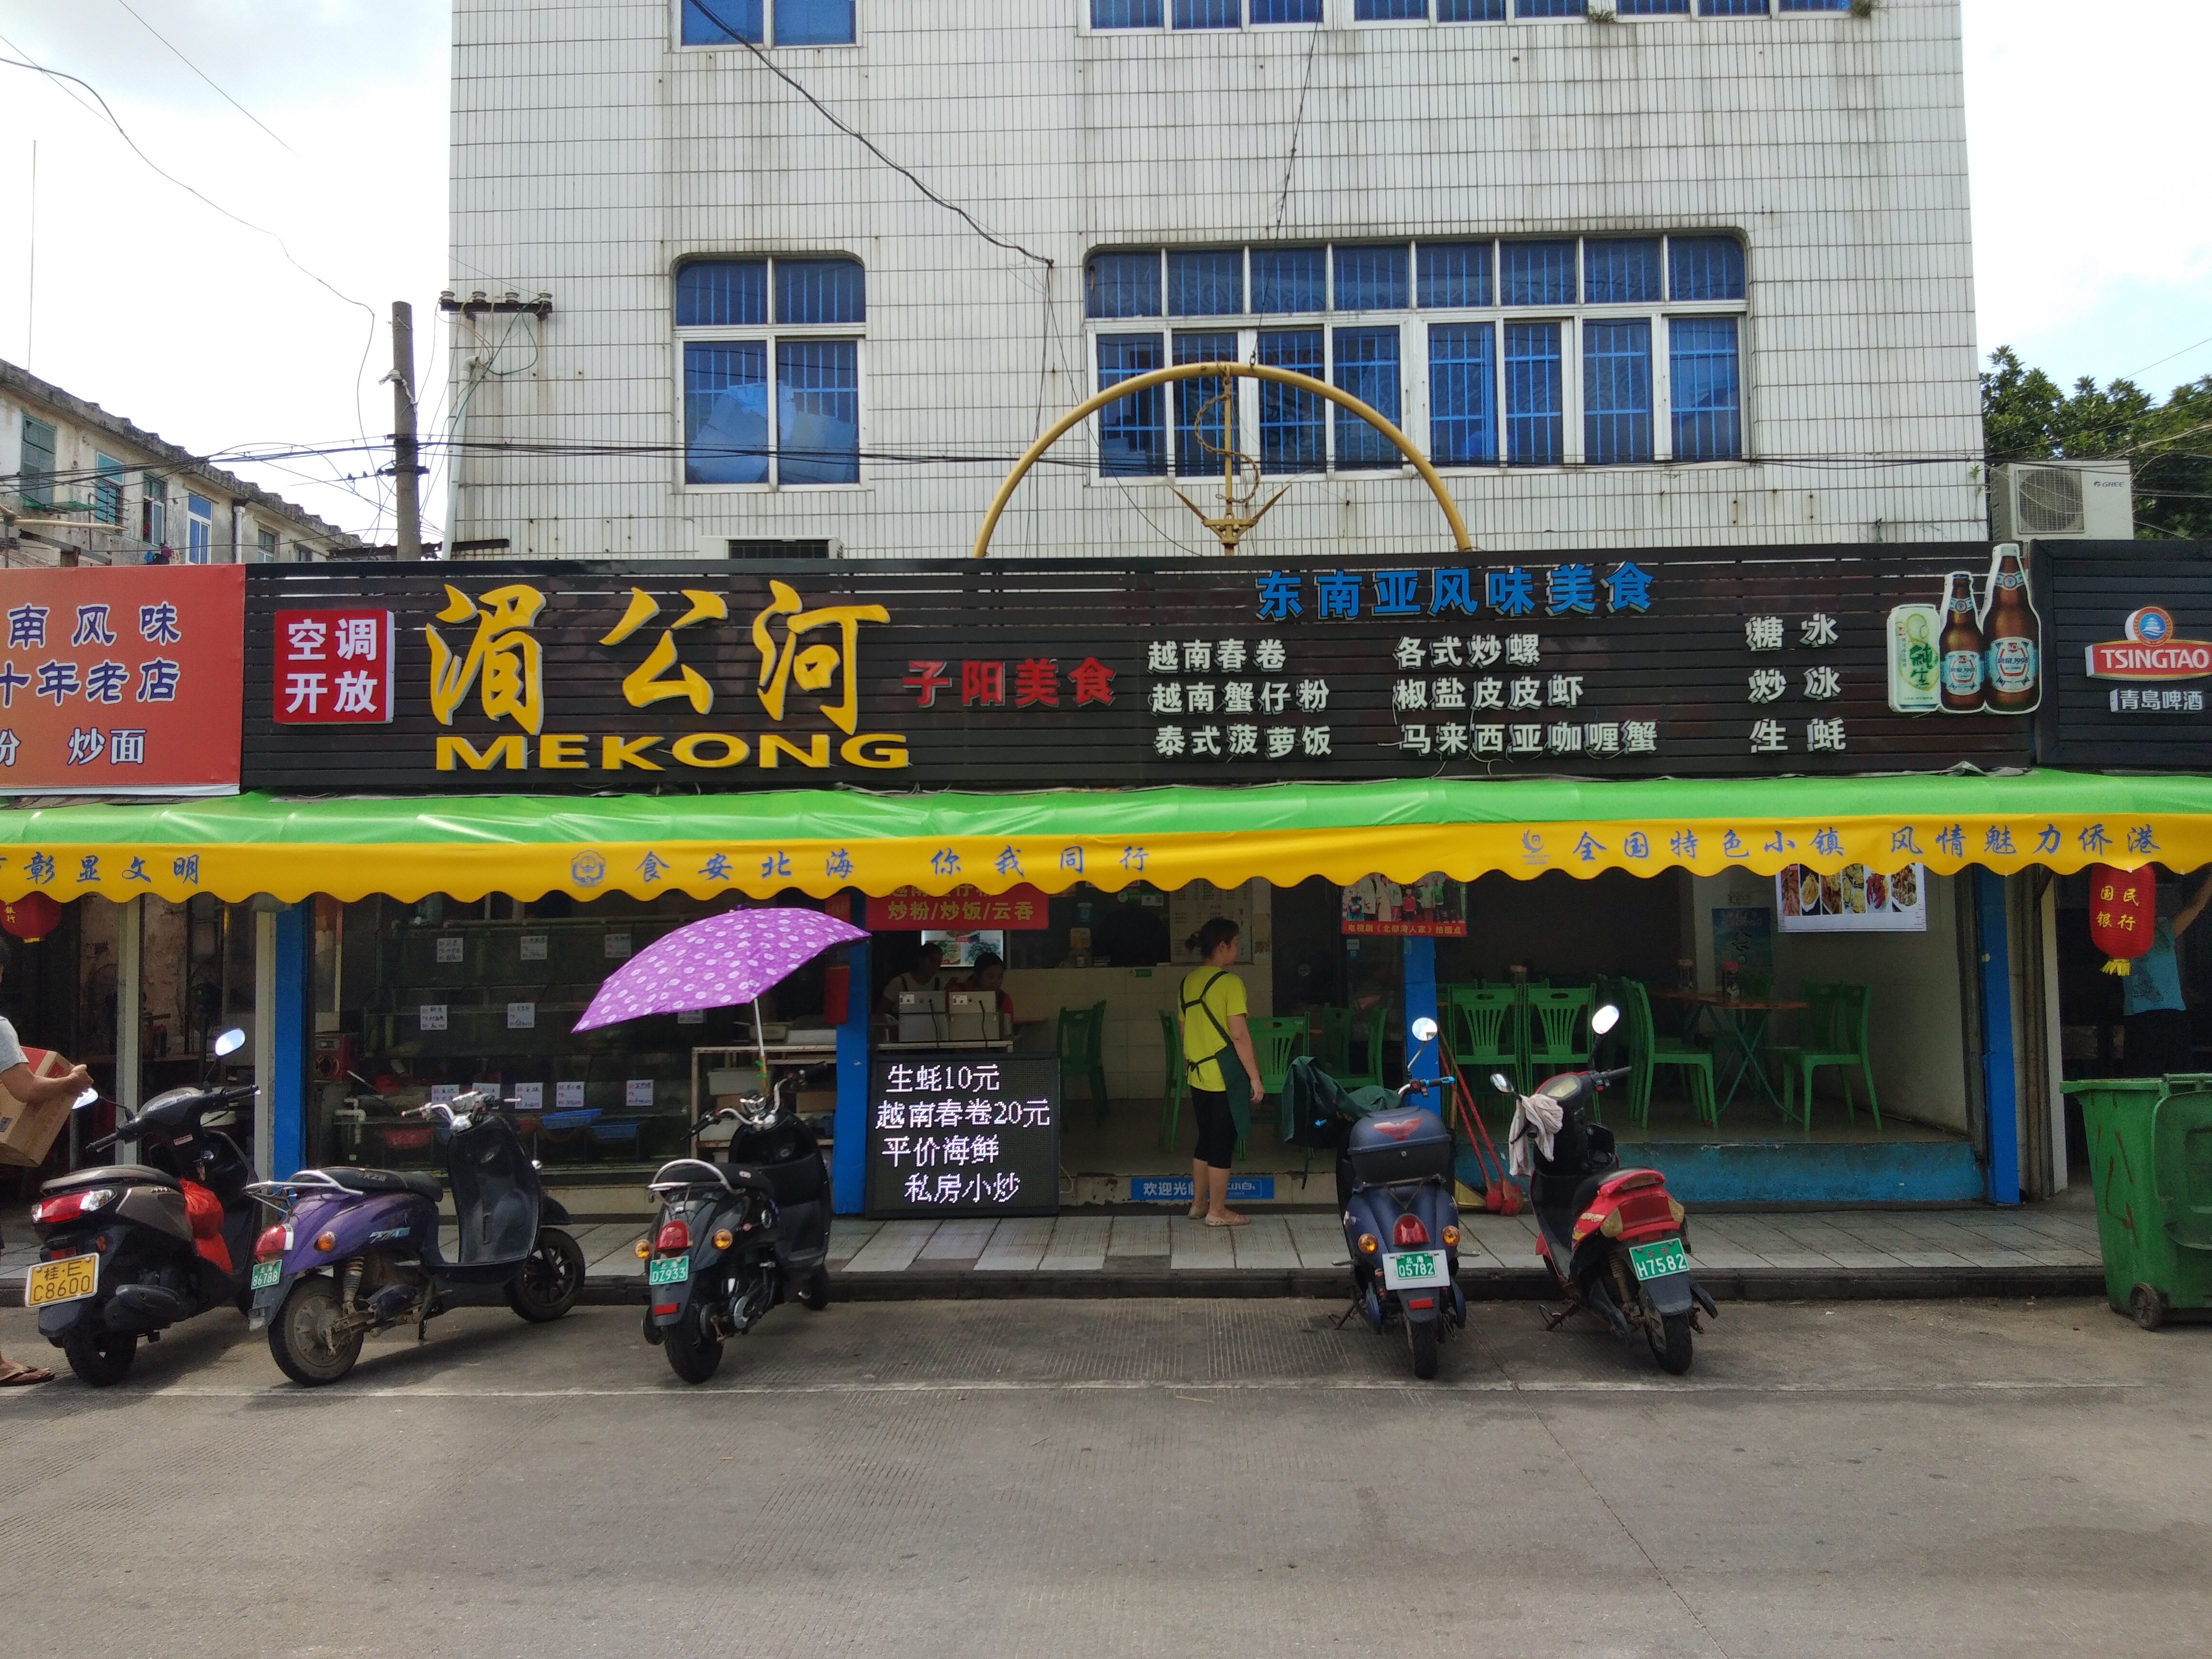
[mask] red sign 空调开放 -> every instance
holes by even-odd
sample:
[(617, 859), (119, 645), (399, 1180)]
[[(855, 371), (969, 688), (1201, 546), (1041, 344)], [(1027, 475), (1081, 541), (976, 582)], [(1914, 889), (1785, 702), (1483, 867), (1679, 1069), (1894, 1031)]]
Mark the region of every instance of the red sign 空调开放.
[(5, 644), (0, 650), (0, 794), (219, 794), (236, 792), (240, 778), (243, 678), (244, 568), (169, 566), (10, 570), (0, 604)]
[(1024, 883), (997, 895), (985, 895), (974, 887), (962, 887), (942, 896), (927, 895), (915, 888), (900, 889), (889, 895), (867, 898), (866, 926), (872, 930), (988, 928), (1040, 931), (1048, 926), (1048, 900), (1042, 890)]
[(395, 617), (389, 610), (288, 610), (276, 611), (273, 620), (273, 720), (281, 724), (387, 724), (394, 715)]
[(2091, 869), (2090, 926), (2092, 943), (2109, 958), (2104, 971), (2124, 975), (2129, 972), (2129, 963), (2148, 951), (2155, 936), (2155, 872), (2148, 868), (2130, 872), (2099, 864)]

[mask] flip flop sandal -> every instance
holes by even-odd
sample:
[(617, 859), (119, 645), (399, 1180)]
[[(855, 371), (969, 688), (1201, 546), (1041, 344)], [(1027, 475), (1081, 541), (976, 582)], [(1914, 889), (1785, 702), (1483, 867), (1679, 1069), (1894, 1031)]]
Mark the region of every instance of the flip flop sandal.
[(1241, 1216), (1232, 1218), (1216, 1218), (1208, 1214), (1203, 1224), (1210, 1227), (1234, 1227), (1249, 1224), (1251, 1218)]
[(48, 1370), (34, 1367), (21, 1367), (4, 1376), (0, 1376), (0, 1388), (22, 1387), (43, 1383), (54, 1381), (54, 1373)]

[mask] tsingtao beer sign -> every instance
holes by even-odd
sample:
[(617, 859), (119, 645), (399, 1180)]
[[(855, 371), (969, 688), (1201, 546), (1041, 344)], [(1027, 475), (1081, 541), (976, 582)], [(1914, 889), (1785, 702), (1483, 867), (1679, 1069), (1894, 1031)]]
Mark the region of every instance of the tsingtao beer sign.
[(2013, 543), (1996, 547), (1986, 580), (1978, 588), (1974, 572), (1959, 569), (1948, 574), (1942, 605), (1913, 603), (1897, 605), (1888, 615), (1889, 707), (1904, 714), (2032, 714), (2041, 701), (2042, 632), (2021, 548)]

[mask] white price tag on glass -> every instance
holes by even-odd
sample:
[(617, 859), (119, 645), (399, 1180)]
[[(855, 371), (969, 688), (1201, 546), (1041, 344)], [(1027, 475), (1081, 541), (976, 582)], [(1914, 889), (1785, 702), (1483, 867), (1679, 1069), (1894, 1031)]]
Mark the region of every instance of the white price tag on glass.
[(464, 961), (465, 940), (461, 937), (454, 935), (441, 935), (435, 940), (435, 960), (440, 963), (459, 963)]
[(448, 1005), (419, 1005), (418, 1014), (419, 1030), (425, 1032), (448, 1030)]
[(582, 1109), (585, 1104), (585, 1084), (580, 1081), (560, 1081), (556, 1084), (556, 1109), (562, 1110)]
[(430, 1098), (431, 1103), (447, 1103), (453, 1100), (460, 1091), (458, 1085), (439, 1085), (431, 1086)]
[(536, 1023), (536, 1004), (532, 1001), (511, 1001), (507, 1006), (507, 1028), (511, 1030), (534, 1030)]
[(626, 1080), (624, 1087), (624, 1104), (627, 1109), (649, 1109), (653, 1105), (654, 1093), (654, 1084), (652, 1079), (634, 1079)]
[(605, 957), (611, 959), (628, 958), (632, 953), (632, 935), (628, 932), (611, 932), (604, 937), (604, 953)]
[(471, 1090), (489, 1101), (498, 1101), (503, 1098), (501, 1085), (495, 1080), (474, 1082), (471, 1086)]
[(542, 1109), (544, 1105), (544, 1085), (541, 1082), (525, 1082), (515, 1085), (514, 1097), (518, 1109), (526, 1111), (538, 1111)]
[(678, 1019), (679, 1025), (700, 1025), (704, 1024), (705, 1013), (704, 1010), (684, 1010), (678, 1012)]
[(548, 937), (544, 935), (524, 935), (520, 937), (520, 960), (526, 962), (543, 962), (548, 959)]

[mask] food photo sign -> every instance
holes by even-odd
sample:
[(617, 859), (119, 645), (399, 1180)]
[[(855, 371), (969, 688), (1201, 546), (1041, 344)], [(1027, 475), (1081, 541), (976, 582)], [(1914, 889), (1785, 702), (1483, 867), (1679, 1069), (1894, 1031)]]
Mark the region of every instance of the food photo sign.
[(1927, 875), (1923, 866), (1915, 862), (1887, 872), (1856, 863), (1825, 875), (1805, 866), (1787, 866), (1776, 878), (1778, 914), (1784, 933), (1924, 933), (1927, 929)]

